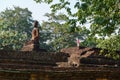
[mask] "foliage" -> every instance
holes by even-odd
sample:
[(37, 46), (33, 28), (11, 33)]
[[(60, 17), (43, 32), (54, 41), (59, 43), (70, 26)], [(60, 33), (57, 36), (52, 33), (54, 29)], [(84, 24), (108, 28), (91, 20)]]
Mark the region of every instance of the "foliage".
[[(48, 41), (47, 42), (48, 50), (53, 51), (59, 51), (61, 48), (70, 46), (71, 45), (75, 45), (73, 38), (74, 39), (73, 37), (72, 39), (73, 35), (67, 33), (68, 31), (68, 24), (65, 23), (68, 17), (66, 15), (62, 14), (57, 15), (53, 14), (48, 14), (48, 13), (44, 16), (46, 16), (50, 19), (48, 21), (44, 22), (43, 21), (42, 27), (42, 31), (44, 31), (40, 34), (46, 35), (46, 37), (44, 36), (46, 39), (44, 39)], [(45, 40), (44, 42), (46, 42)]]
[[(68, 27), (72, 25), (70, 23), (69, 25), (68, 17), (64, 14), (61, 13), (61, 14), (56, 15), (52, 13), (50, 14), (47, 13), (45, 16), (46, 16), (50, 19), (47, 20), (49, 21), (43, 22), (42, 27), (41, 37), (45, 39), (43, 41), (48, 43), (46, 44), (48, 45), (44, 45), (40, 44), (43, 46), (45, 47), (43, 48), (46, 48), (51, 51), (58, 51), (62, 48), (66, 48), (69, 47), (76, 46), (76, 40), (77, 36), (82, 41), (84, 42), (81, 42), (81, 45), (88, 46), (90, 46), (91, 43), (94, 43), (92, 39), (89, 42), (85, 40), (88, 36), (88, 35), (90, 32), (86, 27), (76, 26), (76, 29), (74, 29), (76, 31), (72, 32), (71, 29), (73, 28), (70, 28)], [(97, 44), (92, 44), (93, 46)], [(43, 40), (39, 40), (41, 41)], [(90, 37), (89, 38), (90, 40)]]
[(0, 40), (1, 46), (0, 44), (0, 49), (9, 50), (17, 50), (21, 48), (23, 43), (26, 39), (27, 35), (26, 34), (18, 33), (18, 31), (11, 30), (7, 31), (2, 30), (0, 34)]
[(31, 33), (32, 27), (31, 28), (32, 25), (30, 21), (31, 17), (31, 13), (32, 14), (27, 8), (23, 9), (18, 7), (14, 7), (14, 9), (7, 9), (4, 11), (0, 13), (0, 18), (1, 18), (3, 22), (2, 21), (2, 25), (7, 25), (6, 28), (7, 30), (9, 28), (10, 29), (18, 31), (23, 33), (27, 33), (30, 37)]
[[(65, 39), (66, 38), (67, 38), (67, 35), (70, 36), (71, 34), (72, 33), (79, 34), (82, 38), (79, 38), (84, 40), (81, 44), (81, 45), (86, 46), (96, 46), (100, 48), (107, 49), (109, 50), (109, 54), (107, 54), (107, 56), (111, 56), (114, 58), (119, 58), (119, 57), (115, 52), (116, 50), (120, 50), (120, 35), (119, 37), (120, 31), (120, 0), (74, 0), (75, 3), (74, 6), (71, 7), (71, 3), (72, 5), (74, 3), (70, 0), (57, 0), (60, 2), (56, 3), (51, 3), (55, 1), (53, 0), (36, 0), (34, 1), (41, 2), (46, 2), (50, 4), (51, 5), (50, 9), (51, 8), (53, 15), (58, 14), (59, 11), (63, 10), (67, 12), (65, 16), (67, 16), (66, 21), (65, 19), (64, 24), (60, 24), (60, 22), (56, 21), (57, 19), (54, 21), (49, 21), (46, 26), (51, 25), (51, 27), (53, 27), (53, 30), (56, 30), (54, 27), (55, 26), (57, 26), (58, 31), (57, 29), (56, 33), (53, 31), (51, 31), (55, 33), (55, 34), (61, 32), (59, 30), (64, 33), (66, 31), (63, 30), (67, 30), (69, 33), (69, 34), (65, 35), (65, 38), (64, 35), (58, 37)], [(85, 24), (88, 23), (90, 24), (89, 30), (87, 26), (83, 27), (84, 23)], [(64, 29), (62, 30), (60, 28), (61, 25)], [(67, 40), (69, 43), (70, 38), (68, 38), (68, 40)], [(53, 39), (60, 39), (57, 37)], [(56, 40), (56, 45), (58, 45), (57, 41)], [(67, 41), (62, 40), (60, 40), (65, 42)], [(73, 7), (74, 7), (74, 10), (76, 11), (73, 11)], [(49, 18), (52, 16), (48, 16)], [(108, 37), (107, 39), (104, 37)], [(70, 44), (72, 44), (71, 41)], [(112, 36), (113, 35), (115, 36)], [(73, 37), (72, 38), (73, 40)]]
[(44, 2), (49, 3), (50, 3), (54, 0), (33, 0), (36, 1), (38, 3)]
[[(66, 21), (68, 27), (69, 32), (76, 32), (77, 28), (78, 28), (77, 26), (83, 26), (84, 24), (89, 23), (90, 25), (89, 29), (87, 29), (87, 25), (85, 31), (82, 27), (83, 33), (87, 30), (88, 31), (87, 36), (84, 40), (84, 41), (85, 42), (80, 45), (94, 46), (98, 44), (98, 47), (103, 48), (105, 48), (113, 51), (115, 50), (119, 50), (118, 47), (120, 44), (118, 39), (111, 35), (115, 35), (116, 36), (120, 34), (120, 0), (74, 0), (75, 4), (71, 8), (71, 4), (73, 4), (73, 1), (69, 0), (59, 0), (58, 3), (51, 3), (55, 0), (36, 0), (34, 1), (41, 2), (46, 2), (50, 4), (51, 6), (52, 13), (57, 14), (58, 14), (59, 11), (64, 10), (67, 12), (67, 17), (68, 17)], [(110, 37), (114, 37), (115, 38), (113, 39)], [(107, 37), (108, 37), (108, 39), (104, 38)], [(52, 22), (48, 23), (51, 24), (51, 23)], [(63, 28), (66, 29), (66, 27)], [(113, 55), (115, 54), (113, 53), (112, 53)], [(78, 33), (80, 32), (79, 30)], [(72, 8), (73, 7), (75, 8)], [(98, 39), (99, 38), (101, 39)]]
[(100, 43), (96, 46), (101, 47), (104, 49), (109, 49), (109, 51), (112, 47), (112, 50), (120, 50), (120, 35), (115, 35), (117, 36), (111, 36), (111, 37), (104, 40), (98, 40), (98, 43)]
[[(72, 1), (60, 0), (59, 1), (59, 2), (54, 4), (52, 3), (51, 4), (52, 13), (53, 12), (57, 13), (56, 12), (62, 9), (66, 10), (67, 13), (68, 11), (68, 15), (72, 17), (75, 21), (71, 24), (74, 24), (78, 22), (81, 24), (85, 24), (87, 22), (91, 23), (91, 27), (90, 27), (92, 35), (99, 34), (101, 36), (106, 36), (106, 35), (108, 36), (113, 33), (119, 28), (120, 20), (120, 10), (119, 12), (120, 8), (120, 1), (118, 0), (79, 0), (81, 1), (75, 0), (76, 2), (74, 6), (75, 9), (77, 9), (76, 12), (72, 13), (72, 7), (71, 9), (70, 4), (72, 4)], [(48, 2), (51, 1), (51, 2), (53, 1), (51, 0), (36, 0), (34, 1), (41, 2), (43, 1), (46, 2), (50, 3)], [(73, 18), (77, 18), (78, 19), (75, 19)]]
[(31, 32), (30, 34), (32, 28), (31, 25), (32, 25), (30, 21), (29, 20), (31, 16), (31, 12), (26, 8), (24, 9), (18, 7), (14, 7), (14, 9), (7, 9), (4, 11), (0, 13), (0, 33), (1, 31), (0, 36), (0, 44), (1, 42), (0, 47), (0, 49), (9, 50), (19, 50), (22, 46), (24, 44), (25, 40), (31, 36)]
[(97, 47), (104, 49), (107, 49), (109, 54), (105, 54), (106, 56), (111, 57), (111, 56), (115, 59), (119, 58), (119, 56), (120, 55), (116, 54), (117, 53), (115, 52), (120, 50), (120, 35), (115, 35), (117, 36), (111, 36), (110, 38), (103, 40), (98, 40), (97, 39), (98, 43)]

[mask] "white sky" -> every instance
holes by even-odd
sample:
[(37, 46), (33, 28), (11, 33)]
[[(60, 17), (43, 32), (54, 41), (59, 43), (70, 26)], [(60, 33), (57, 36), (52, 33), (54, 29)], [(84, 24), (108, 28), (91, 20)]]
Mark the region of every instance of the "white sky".
[[(44, 16), (45, 13), (50, 13), (51, 9), (50, 11), (50, 6), (48, 4), (42, 3), (41, 4), (37, 3), (33, 0), (0, 0), (0, 12), (5, 10), (7, 8), (13, 8), (13, 6), (17, 6), (18, 7), (19, 6), (21, 8), (28, 8), (28, 10), (32, 12), (32, 15), (33, 19), (37, 20), (41, 22), (47, 20), (47, 17)], [(73, 10), (73, 5), (75, 4), (75, 0), (68, 0), (72, 2), (72, 4), (70, 5)], [(54, 3), (58, 2), (58, 0), (54, 0)], [(61, 12), (64, 13), (64, 11)]]
[(50, 13), (50, 9), (49, 5), (43, 3), (41, 4), (37, 3), (33, 0), (0, 0), (0, 12), (5, 10), (7, 8), (13, 8), (13, 6), (19, 6), (21, 8), (28, 8), (30, 12), (31, 10), (33, 19), (37, 20), (41, 22), (43, 20), (47, 20), (46, 16), (45, 18), (44, 15), (46, 13)]
[[(0, 0), (0, 12), (5, 10), (7, 8), (13, 8), (15, 6), (22, 8), (28, 8), (28, 10), (32, 12), (32, 16), (34, 20), (38, 20), (41, 24), (43, 22), (41, 21), (46, 21), (47, 19), (48, 18), (43, 15), (46, 13), (50, 13), (51, 12), (50, 7), (48, 4), (42, 3), (41, 4), (37, 3), (33, 0)], [(67, 0), (71, 2), (71, 5), (70, 6), (72, 10), (73, 13), (74, 11), (75, 13), (76, 9), (74, 9), (74, 5), (77, 0), (76, 1), (74, 0)], [(54, 3), (58, 2), (58, 0), (54, 0)], [(88, 26), (89, 26), (89, 24), (85, 24)], [(65, 13), (63, 10), (62, 13)]]

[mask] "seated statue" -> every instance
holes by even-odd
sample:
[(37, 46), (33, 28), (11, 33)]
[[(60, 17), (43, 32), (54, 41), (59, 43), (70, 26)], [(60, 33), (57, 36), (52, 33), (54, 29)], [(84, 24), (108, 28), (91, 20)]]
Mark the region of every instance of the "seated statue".
[(25, 43), (22, 49), (22, 51), (26, 51), (39, 50), (39, 32), (38, 25), (38, 21), (35, 21), (34, 23), (34, 27), (32, 31), (32, 36), (31, 40)]
[(39, 44), (39, 32), (38, 25), (38, 21), (35, 21), (34, 23), (34, 27), (32, 31), (32, 36), (31, 41), (35, 44)]

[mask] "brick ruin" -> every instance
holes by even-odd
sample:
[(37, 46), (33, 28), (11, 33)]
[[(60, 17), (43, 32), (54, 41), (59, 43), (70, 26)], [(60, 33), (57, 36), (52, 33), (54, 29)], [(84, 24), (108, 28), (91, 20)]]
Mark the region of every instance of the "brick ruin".
[[(80, 46), (79, 48), (77, 47), (66, 48), (61, 50), (61, 52), (69, 54), (68, 60), (68, 64), (71, 66), (76, 67), (78, 67), (82, 64), (90, 65), (94, 65), (109, 66), (120, 66), (120, 59), (116, 60), (111, 57), (107, 57), (104, 55), (100, 54), (100, 51), (103, 49), (98, 48), (86, 47), (82, 47)], [(120, 51), (117, 51), (116, 54), (120, 55)], [(107, 54), (109, 52), (106, 50), (103, 51)]]
[[(105, 57), (104, 55), (100, 55), (99, 53), (101, 49), (97, 48), (83, 47), (70, 47), (72, 48), (67, 48), (63, 49), (59, 52), (53, 52), (35, 51), (5, 51), (1, 50), (0, 53), (0, 79), (3, 80), (16, 80), (16, 78), (18, 78), (17, 80), (62, 80), (84, 80), (116, 80), (120, 79), (120, 76), (118, 75), (120, 72), (120, 64), (119, 62), (120, 60), (115, 60), (111, 58)], [(119, 52), (118, 53), (119, 55)]]
[[(59, 52), (48, 52), (36, 51), (38, 52), (34, 51), (0, 51), (0, 58), (1, 62), (0, 64), (11, 63), (16, 65), (20, 64), (23, 65), (21, 64), (28, 65), (35, 64), (40, 66), (44, 66), (47, 65), (45, 66), (61, 67), (81, 67), (79, 66), (84, 64), (87, 65), (95, 66), (93, 65), (106, 66), (120, 66), (120, 60), (115, 60), (111, 58), (105, 57), (107, 56), (101, 55), (99, 54), (101, 49), (97, 48), (83, 47), (70, 47), (72, 48), (67, 48), (63, 49)], [(120, 53), (119, 51), (118, 55)]]

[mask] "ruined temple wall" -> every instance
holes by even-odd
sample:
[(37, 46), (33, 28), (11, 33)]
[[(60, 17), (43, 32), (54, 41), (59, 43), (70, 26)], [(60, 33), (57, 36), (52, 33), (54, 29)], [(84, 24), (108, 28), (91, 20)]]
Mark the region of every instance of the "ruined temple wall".
[(44, 64), (52, 66), (56, 65), (56, 62), (67, 62), (68, 61), (68, 57), (69, 55), (68, 54), (60, 53), (54, 53), (50, 52), (52, 53), (46, 52), (39, 52), (31, 51), (33, 52), (25, 51), (27, 52), (17, 51), (0, 51), (0, 61), (1, 63), (0, 64), (5, 63), (9, 63), (10, 64), (14, 63), (19, 64), (27, 64), (25, 65), (29, 64), (33, 65), (31, 64), (41, 65), (39, 64), (43, 65), (41, 64), (45, 65)]
[(116, 73), (112, 72), (114, 73), (108, 72), (46, 72), (48, 73), (44, 72), (40, 72), (34, 73), (35, 72), (31, 73), (17, 73), (11, 72), (13, 73), (9, 72), (0, 72), (0, 80), (120, 80), (120, 78), (119, 73)]

